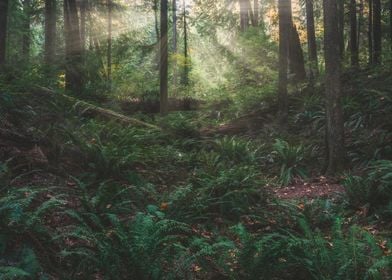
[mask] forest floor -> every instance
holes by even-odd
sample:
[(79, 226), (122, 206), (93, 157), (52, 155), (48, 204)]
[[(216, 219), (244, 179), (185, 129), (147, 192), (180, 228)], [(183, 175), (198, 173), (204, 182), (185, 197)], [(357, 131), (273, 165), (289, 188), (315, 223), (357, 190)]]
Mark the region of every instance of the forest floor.
[[(390, 259), (392, 254), (390, 237), (392, 226), (387, 208), (381, 210), (366, 200), (357, 200), (365, 193), (361, 188), (364, 181), (353, 181), (351, 189), (346, 179), (358, 180), (345, 172), (331, 179), (321, 175), (323, 157), (323, 119), (322, 102), (318, 96), (291, 96), (291, 117), (287, 128), (281, 130), (275, 120), (276, 103), (272, 103), (262, 109), (253, 110), (241, 116), (211, 122), (211, 116), (220, 114), (213, 104), (194, 111), (173, 113), (165, 118), (148, 115), (129, 115), (125, 117), (139, 117), (151, 126), (135, 123), (112, 120), (106, 111), (104, 119), (95, 111), (81, 110), (70, 100), (66, 101), (58, 95), (14, 94), (12, 104), (1, 113), (0, 131), (1, 187), (0, 206), (0, 227), (6, 229), (0, 239), (0, 272), (5, 263), (18, 265), (25, 270), (33, 263), (30, 255), (25, 256), (25, 248), (32, 248), (40, 265), (36, 269), (51, 279), (63, 279), (69, 269), (73, 279), (104, 279), (104, 275), (123, 271), (123, 279), (136, 275), (138, 279), (171, 279), (166, 275), (175, 275), (172, 279), (253, 279), (252, 275), (265, 275), (257, 267), (269, 267), (267, 279), (310, 279), (314, 269), (323, 267), (323, 274), (335, 275), (335, 258), (351, 263), (351, 245), (365, 255), (356, 269), (364, 269)], [(390, 77), (383, 72), (375, 78), (365, 73), (363, 83), (372, 90), (364, 91), (364, 107), (355, 99), (361, 85), (346, 84), (347, 144), (351, 160), (360, 167), (371, 158), (388, 158), (391, 135), (388, 121), (390, 94), (382, 89)], [(391, 271), (381, 265), (378, 272), (383, 277), (391, 276)], [(315, 248), (322, 248), (332, 261), (327, 262)], [(367, 168), (357, 168), (352, 171), (360, 177), (367, 172)], [(265, 252), (256, 246), (267, 244), (276, 251)], [(332, 244), (343, 247), (335, 250)], [(347, 252), (345, 258), (338, 254)], [(148, 277), (156, 272), (158, 277)], [(275, 266), (269, 268), (272, 259)]]

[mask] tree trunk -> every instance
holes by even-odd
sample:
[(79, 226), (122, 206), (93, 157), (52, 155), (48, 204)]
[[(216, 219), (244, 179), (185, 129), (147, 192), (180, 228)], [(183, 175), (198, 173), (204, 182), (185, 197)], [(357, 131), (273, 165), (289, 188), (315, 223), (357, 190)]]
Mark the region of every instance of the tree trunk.
[(288, 97), (287, 89), (288, 79), (287, 77), (288, 67), (289, 37), (291, 24), (291, 20), (290, 16), (291, 12), (291, 5), (290, 0), (279, 0), (278, 3), (279, 30), (279, 75), (278, 92), (279, 114), (280, 121), (284, 124), (287, 120), (288, 114)]
[(382, 45), (381, 46), (382, 41), (381, 20), (381, 1), (379, 0), (373, 0), (373, 46), (374, 50), (373, 61), (374, 64), (378, 64), (381, 63), (381, 59)]
[(31, 32), (30, 28), (31, 22), (31, 0), (24, 0), (23, 3), (23, 9), (24, 15), (23, 26), (22, 47), (22, 52), (24, 60), (29, 60), (30, 49), (31, 41)]
[(82, 51), (84, 52), (86, 47), (86, 28), (87, 14), (88, 0), (81, 0), (80, 5), (80, 34)]
[[(177, 0), (172, 0), (172, 10), (173, 16), (172, 14), (173, 26), (173, 54), (176, 55), (177, 53)], [(173, 68), (173, 95), (176, 96), (177, 88), (177, 65), (176, 58), (174, 59)]]
[(296, 26), (291, 22), (289, 45), (289, 67), (291, 71), (295, 76), (295, 81), (298, 82), (302, 81), (306, 79), (306, 74), (304, 58), (300, 40), (298, 32)]
[(7, 32), (8, 4), (8, 0), (0, 0), (0, 68), (5, 64), (6, 58), (6, 50)]
[(249, 25), (249, 0), (239, 0), (240, 6), (240, 28), (242, 32), (246, 31), (248, 29)]
[(168, 112), (168, 4), (167, 0), (161, 0), (160, 15), (160, 57), (160, 113), (165, 116)]
[(259, 0), (254, 0), (253, 10), (252, 23), (253, 26), (256, 27), (259, 25)]
[(339, 29), (337, 15), (337, 0), (323, 0), (324, 12), (324, 25), (325, 63), (326, 79), (325, 83), (326, 91), (326, 120), (328, 159), (327, 174), (332, 175), (344, 168), (345, 159), (344, 142), (343, 114), (341, 102), (341, 84), (340, 80), (341, 66), (341, 61), (339, 51)]
[(79, 24), (76, 2), (75, 0), (64, 0), (64, 19), (65, 41), (65, 58), (66, 62), (65, 69), (65, 89), (70, 91), (78, 95), (82, 90), (83, 83), (82, 68), (82, 51), (80, 35)]
[(368, 22), (368, 57), (369, 61), (368, 61), (370, 65), (373, 64), (373, 0), (368, 0), (369, 9)]
[(357, 39), (357, 13), (356, 0), (350, 0), (350, 42), (351, 66), (356, 68), (359, 64), (358, 44)]
[(357, 46), (358, 52), (360, 51), (360, 47), (361, 35), (363, 26), (364, 18), (364, 0), (360, 0), (359, 9), (358, 27), (357, 34)]
[(154, 0), (153, 3), (154, 18), (154, 22), (155, 30), (157, 41), (158, 43), (160, 40), (160, 35), (158, 19), (158, 0)]
[(337, 9), (338, 17), (337, 15), (338, 27), (338, 41), (340, 57), (343, 58), (344, 56), (345, 50), (344, 35), (344, 31), (345, 11), (345, 4), (344, 6), (345, 0), (340, 0), (338, 1), (337, 2)]
[(390, 30), (389, 30), (390, 32), (390, 39), (391, 51), (392, 49), (392, 0), (390, 0), (389, 5), (389, 12), (390, 28), (389, 26)]
[(50, 66), (54, 63), (55, 59), (56, 41), (56, 0), (45, 0), (45, 63)]
[(310, 78), (311, 82), (314, 78), (314, 77), (318, 75), (319, 71), (318, 70), (318, 65), (317, 48), (315, 32), (314, 15), (314, 11), (313, 0), (306, 0), (306, 11), (307, 31), (308, 53), (309, 57), (310, 73)]
[(108, 10), (108, 28), (107, 47), (107, 79), (109, 84), (109, 88), (111, 88), (112, 70), (112, 0), (107, 0)]
[(188, 47), (188, 33), (186, 9), (185, 0), (183, 3), (184, 9), (183, 14), (184, 42), (184, 58), (185, 62), (184, 66), (184, 70), (182, 78), (182, 85), (187, 86), (189, 85), (189, 66)]

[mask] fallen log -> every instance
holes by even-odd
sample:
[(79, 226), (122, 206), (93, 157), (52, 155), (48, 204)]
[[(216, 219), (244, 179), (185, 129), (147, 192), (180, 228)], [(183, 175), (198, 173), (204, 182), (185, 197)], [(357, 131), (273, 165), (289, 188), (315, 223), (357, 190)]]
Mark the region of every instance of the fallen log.
[(66, 100), (71, 103), (76, 111), (82, 115), (97, 115), (110, 120), (115, 120), (120, 122), (124, 124), (132, 125), (136, 125), (149, 128), (158, 130), (162, 130), (162, 128), (158, 126), (144, 122), (135, 118), (132, 118), (116, 112), (108, 109), (103, 108), (81, 100), (74, 97), (59, 93), (47, 88), (39, 86), (36, 86), (34, 93), (41, 94), (54, 97), (55, 96), (60, 97)]

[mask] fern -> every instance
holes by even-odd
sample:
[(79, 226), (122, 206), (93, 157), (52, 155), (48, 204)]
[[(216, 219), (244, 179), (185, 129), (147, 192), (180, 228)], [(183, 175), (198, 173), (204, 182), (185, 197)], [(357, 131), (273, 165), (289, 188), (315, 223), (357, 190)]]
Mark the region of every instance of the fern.
[(307, 176), (307, 172), (303, 164), (305, 152), (304, 146), (300, 145), (301, 146), (295, 146), (289, 145), (289, 143), (281, 139), (276, 139), (273, 146), (276, 153), (278, 154), (281, 165), (280, 178), (280, 182), (282, 185), (286, 185), (290, 184), (293, 179), (297, 176), (303, 178)]

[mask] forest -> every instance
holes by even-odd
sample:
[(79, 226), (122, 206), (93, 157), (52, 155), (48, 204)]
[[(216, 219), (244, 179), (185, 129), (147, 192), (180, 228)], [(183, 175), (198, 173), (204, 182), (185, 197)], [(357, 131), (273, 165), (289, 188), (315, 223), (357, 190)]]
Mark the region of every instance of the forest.
[(392, 280), (392, 0), (0, 0), (0, 280), (105, 280), (225, 280)]

